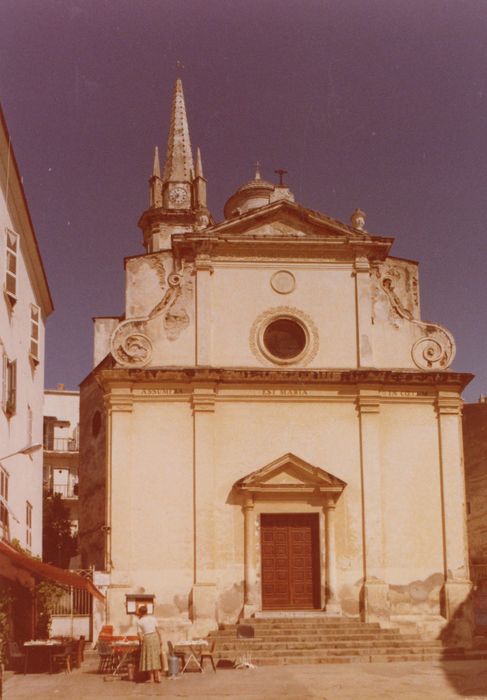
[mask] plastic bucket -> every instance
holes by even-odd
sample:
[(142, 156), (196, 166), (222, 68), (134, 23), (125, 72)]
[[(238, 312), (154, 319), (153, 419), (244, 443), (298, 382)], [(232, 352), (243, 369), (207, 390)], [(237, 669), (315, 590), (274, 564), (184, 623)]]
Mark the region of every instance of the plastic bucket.
[(169, 655), (168, 658), (168, 676), (171, 677), (175, 677), (179, 674), (179, 670), (180, 660), (178, 657)]

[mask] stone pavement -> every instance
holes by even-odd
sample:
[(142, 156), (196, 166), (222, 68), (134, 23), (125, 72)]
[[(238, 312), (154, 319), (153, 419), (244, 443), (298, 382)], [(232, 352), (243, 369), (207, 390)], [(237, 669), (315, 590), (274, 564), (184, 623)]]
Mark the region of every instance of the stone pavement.
[(163, 678), (160, 684), (135, 683), (124, 680), (105, 681), (103, 676), (96, 673), (95, 659), (91, 659), (80, 668), (71, 673), (12, 675), (5, 679), (3, 700), (98, 700), (102, 698), (142, 698), (156, 696), (167, 698), (197, 698), (201, 700), (213, 700), (219, 698), (235, 698), (239, 700), (304, 700), (309, 699), (332, 700), (446, 700), (452, 698), (487, 698), (487, 661), (463, 661), (392, 663), (362, 663), (327, 665), (299, 665), (259, 667), (253, 670), (219, 669), (216, 674), (209, 668), (202, 674), (193, 671), (175, 680)]

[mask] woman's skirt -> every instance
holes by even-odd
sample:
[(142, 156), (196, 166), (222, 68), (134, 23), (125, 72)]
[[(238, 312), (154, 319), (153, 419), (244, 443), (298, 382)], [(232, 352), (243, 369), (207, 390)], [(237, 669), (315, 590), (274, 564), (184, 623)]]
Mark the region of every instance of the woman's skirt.
[(140, 654), (139, 669), (141, 671), (146, 671), (161, 670), (161, 649), (158, 634), (156, 632), (144, 635)]

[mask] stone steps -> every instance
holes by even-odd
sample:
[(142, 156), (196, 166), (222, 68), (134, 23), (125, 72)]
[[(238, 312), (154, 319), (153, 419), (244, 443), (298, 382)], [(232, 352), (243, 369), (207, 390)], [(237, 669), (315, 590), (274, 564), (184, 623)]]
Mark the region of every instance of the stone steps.
[(326, 618), (320, 619), (292, 617), (288, 619), (258, 619), (242, 620), (241, 624), (253, 626), (255, 637), (245, 640), (237, 639), (237, 625), (228, 625), (209, 635), (210, 639), (216, 639), (214, 658), (228, 664), (248, 653), (254, 665), (306, 664), (374, 662), (452, 660), (471, 658), (487, 658), (487, 654), (472, 656), (461, 648), (445, 648), (440, 640), (424, 640), (413, 634), (402, 635), (397, 629), (382, 629), (378, 623), (362, 623), (355, 619)]

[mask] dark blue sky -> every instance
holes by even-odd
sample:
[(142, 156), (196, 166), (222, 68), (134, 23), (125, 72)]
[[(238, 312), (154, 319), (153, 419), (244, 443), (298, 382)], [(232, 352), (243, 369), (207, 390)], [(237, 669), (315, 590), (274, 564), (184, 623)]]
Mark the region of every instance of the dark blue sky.
[(289, 170), (288, 181), (300, 204), (345, 221), (357, 205), (367, 212), (367, 231), (396, 238), (393, 254), (420, 260), (422, 318), (441, 323), (453, 331), (458, 347), (454, 368), (478, 375), (465, 396), (470, 401), (487, 392), (487, 325), (485, 320), (487, 241), (485, 208), (487, 184), (487, 3), (481, 0), (171, 0), (2, 0), (0, 31), (0, 95), (10, 129), (45, 264), (56, 309), (48, 324), (46, 385), (74, 388), (91, 369), (93, 315), (117, 315), (123, 311), (123, 257), (143, 252), (137, 219), (147, 205), (147, 185), (155, 143), (164, 153), (173, 83), (178, 74), (182, 76), (193, 146), (201, 146), (211, 211), (220, 220), (225, 199), (253, 174), (254, 162), (261, 161), (263, 176), (272, 180), (275, 167)]

